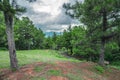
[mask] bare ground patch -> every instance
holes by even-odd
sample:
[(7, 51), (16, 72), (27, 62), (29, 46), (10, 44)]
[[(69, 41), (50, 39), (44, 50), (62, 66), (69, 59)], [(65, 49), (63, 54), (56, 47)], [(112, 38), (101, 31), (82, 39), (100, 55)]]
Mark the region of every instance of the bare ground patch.
[(31, 64), (26, 65), (20, 68), (19, 71), (17, 71), (13, 72), (8, 69), (4, 69), (0, 70), (0, 80), (119, 80), (120, 78), (120, 71), (117, 70), (112, 68), (111, 71), (106, 71), (102, 74), (98, 74), (94, 71), (92, 71), (93, 67), (97, 64), (90, 62), (65, 62), (57, 61), (57, 62), (50, 64), (52, 63), (45, 63), (39, 62)]

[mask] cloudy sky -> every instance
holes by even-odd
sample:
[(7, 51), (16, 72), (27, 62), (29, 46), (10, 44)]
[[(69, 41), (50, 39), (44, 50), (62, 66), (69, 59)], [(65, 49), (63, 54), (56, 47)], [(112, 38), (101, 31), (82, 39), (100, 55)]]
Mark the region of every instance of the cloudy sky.
[(70, 24), (73, 25), (79, 24), (80, 23), (76, 20), (71, 19), (68, 15), (65, 14), (65, 10), (62, 7), (63, 4), (65, 3), (72, 2), (72, 3), (76, 0), (37, 0), (36, 2), (30, 3), (25, 0), (16, 0), (19, 2), (17, 3), (27, 8), (27, 12), (23, 14), (23, 16), (27, 16), (32, 20), (36, 27), (40, 27), (44, 32), (51, 32), (49, 31), (56, 32), (61, 32), (69, 26)]

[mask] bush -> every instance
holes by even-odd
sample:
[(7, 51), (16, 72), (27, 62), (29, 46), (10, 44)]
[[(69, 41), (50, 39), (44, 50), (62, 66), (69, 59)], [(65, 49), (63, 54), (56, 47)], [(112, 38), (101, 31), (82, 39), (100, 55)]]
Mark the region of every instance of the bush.
[(0, 50), (7, 50), (7, 48), (5, 47), (0, 47)]
[(61, 50), (60, 48), (60, 53), (66, 55), (68, 54), (68, 52), (66, 48), (64, 47), (63, 46)]
[(114, 61), (116, 62), (112, 62), (111, 65), (115, 65), (120, 66), (120, 61)]
[(104, 68), (98, 65), (94, 67), (96, 68), (95, 69), (100, 73), (104, 73), (105, 72)]

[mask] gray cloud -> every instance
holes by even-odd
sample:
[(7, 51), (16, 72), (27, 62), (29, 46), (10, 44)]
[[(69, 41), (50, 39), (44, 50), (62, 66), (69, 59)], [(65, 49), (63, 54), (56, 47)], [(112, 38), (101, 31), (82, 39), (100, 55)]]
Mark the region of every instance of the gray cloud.
[(62, 31), (67, 28), (68, 25), (72, 24), (76, 24), (80, 23), (76, 20), (71, 19), (68, 15), (65, 14), (65, 10), (62, 7), (63, 3), (70, 2), (75, 2), (75, 0), (50, 0), (52, 1), (48, 0), (37, 0), (36, 2), (30, 3), (25, 0), (17, 0), (18, 4), (27, 8), (27, 12), (22, 15), (23, 16), (28, 16), (33, 22), (36, 26), (36, 27), (40, 27), (42, 30), (46, 32), (47, 31), (55, 31), (57, 32)]

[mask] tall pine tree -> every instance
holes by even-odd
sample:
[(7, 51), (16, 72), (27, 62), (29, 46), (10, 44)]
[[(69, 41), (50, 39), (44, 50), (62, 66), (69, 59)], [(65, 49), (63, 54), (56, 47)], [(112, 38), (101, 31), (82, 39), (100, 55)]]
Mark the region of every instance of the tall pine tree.
[(119, 28), (118, 24), (120, 20), (120, 0), (84, 0), (84, 2), (78, 2), (78, 1), (73, 5), (69, 4), (71, 3), (66, 4), (65, 3), (63, 7), (66, 9), (66, 13), (74, 18), (77, 18), (78, 19), (86, 26), (88, 35), (87, 36), (88, 40), (91, 40), (91, 42), (95, 42), (100, 43), (100, 52), (99, 63), (101, 66), (105, 66), (104, 61), (105, 48), (105, 44), (112, 38), (117, 35), (118, 35), (118, 26)]

